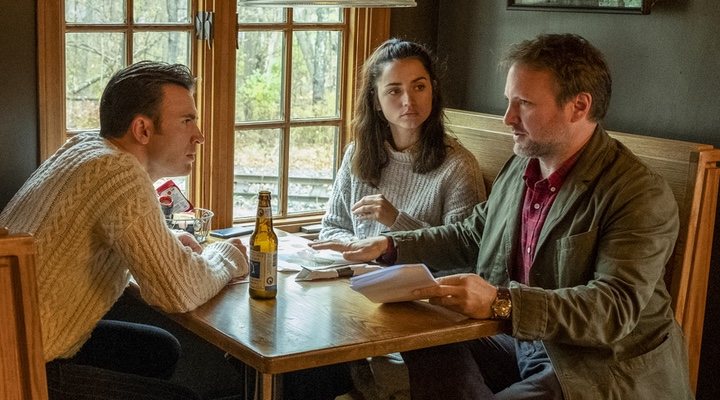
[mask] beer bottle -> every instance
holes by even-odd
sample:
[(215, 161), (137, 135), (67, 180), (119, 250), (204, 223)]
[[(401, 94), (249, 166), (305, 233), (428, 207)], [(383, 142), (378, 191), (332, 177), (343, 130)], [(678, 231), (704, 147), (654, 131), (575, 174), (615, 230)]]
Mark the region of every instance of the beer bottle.
[(273, 229), (271, 202), (271, 195), (269, 191), (260, 191), (259, 195), (255, 228), (250, 239), (250, 278), (249, 293), (252, 298), (261, 299), (271, 299), (276, 297), (277, 291), (277, 261), (278, 239)]

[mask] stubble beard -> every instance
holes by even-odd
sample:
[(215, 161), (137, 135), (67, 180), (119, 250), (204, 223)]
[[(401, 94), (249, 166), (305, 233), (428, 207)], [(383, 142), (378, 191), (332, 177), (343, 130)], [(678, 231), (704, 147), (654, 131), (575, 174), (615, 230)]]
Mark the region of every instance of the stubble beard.
[(532, 140), (527, 134), (524, 138), (526, 143), (521, 143), (515, 142), (513, 150), (516, 155), (529, 158), (536, 158), (540, 159), (547, 158), (551, 158), (562, 152), (564, 147), (569, 139), (567, 130), (556, 127), (547, 130), (540, 136), (546, 140), (540, 141)]

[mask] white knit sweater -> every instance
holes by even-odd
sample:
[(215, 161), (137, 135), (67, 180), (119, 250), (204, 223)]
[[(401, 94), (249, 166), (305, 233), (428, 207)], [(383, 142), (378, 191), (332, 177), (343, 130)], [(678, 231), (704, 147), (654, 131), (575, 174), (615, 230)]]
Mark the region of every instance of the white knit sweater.
[(209, 244), (200, 256), (183, 246), (166, 226), (150, 178), (135, 157), (123, 152), (95, 133), (83, 133), (72, 138), (54, 155), (37, 169), (0, 214), (0, 226), (8, 226), (12, 232), (27, 232), (33, 234), (37, 245), (36, 269), (44, 355), (46, 361), (73, 356), (89, 337), (96, 324), (120, 296), (132, 275), (139, 285), (143, 298), (149, 303), (169, 312), (182, 312), (194, 309), (218, 293), (238, 270), (247, 268), (244, 257), (236, 247), (224, 242)]
[[(322, 223), (322, 229), (318, 237), (322, 240), (331, 239), (345, 241), (376, 235), (384, 231), (412, 230), (424, 227), (448, 224), (463, 220), (472, 210), (474, 206), (485, 199), (486, 193), (478, 163), (474, 156), (453, 138), (447, 137), (446, 141), (450, 146), (445, 162), (433, 171), (425, 174), (412, 172), (413, 155), (411, 151), (398, 152), (386, 141), (386, 148), (389, 158), (389, 163), (382, 171), (378, 188), (374, 188), (358, 179), (351, 171), (351, 162), (354, 152), (354, 143), (350, 144), (345, 152)], [(378, 222), (371, 223), (369, 227), (354, 217), (351, 210), (352, 206), (363, 197), (375, 194), (382, 194), (398, 209), (399, 214), (394, 223), (388, 227)]]

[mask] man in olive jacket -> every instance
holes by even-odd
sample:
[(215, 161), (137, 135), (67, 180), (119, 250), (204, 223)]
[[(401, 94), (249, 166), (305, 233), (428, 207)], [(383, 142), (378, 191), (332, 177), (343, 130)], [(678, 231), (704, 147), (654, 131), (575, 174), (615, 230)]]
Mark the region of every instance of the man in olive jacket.
[(453, 275), (438, 279), (440, 286), (416, 291), (415, 295), (475, 318), (498, 318), (511, 320), (511, 334), (403, 353), (410, 375), (412, 399), (691, 399), (684, 339), (671, 311), (671, 299), (663, 280), (666, 263), (671, 255), (678, 232), (678, 208), (669, 186), (619, 142), (609, 137), (599, 123), (608, 108), (612, 81), (602, 54), (580, 36), (566, 34), (541, 36), (514, 46), (504, 60), (509, 67), (505, 90), (509, 104), (503, 121), (514, 129), (514, 155), (499, 173), (487, 201), (478, 205), (471, 216), (459, 224), (391, 234), (347, 244), (321, 243), (314, 247), (339, 249), (351, 260), (368, 260), (380, 257), (393, 264), (422, 262), (438, 270), (475, 265), (477, 274)]

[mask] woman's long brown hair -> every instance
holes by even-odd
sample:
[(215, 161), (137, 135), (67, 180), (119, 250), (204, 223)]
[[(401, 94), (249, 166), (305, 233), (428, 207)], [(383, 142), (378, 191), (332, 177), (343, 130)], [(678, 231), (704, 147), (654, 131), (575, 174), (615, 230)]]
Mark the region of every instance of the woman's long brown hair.
[(422, 127), (422, 131), (414, 153), (413, 171), (419, 173), (427, 173), (440, 166), (445, 160), (447, 153), (445, 141), (444, 114), (438, 76), (437, 77), (435, 62), (429, 50), (422, 45), (409, 41), (397, 39), (389, 39), (378, 47), (366, 61), (362, 71), (362, 85), (358, 94), (356, 114), (352, 122), (352, 129), (355, 145), (355, 149), (352, 161), (352, 173), (363, 181), (375, 187), (379, 184), (382, 169), (388, 164), (388, 156), (384, 144), (386, 140), (394, 145), (389, 124), (378, 107), (376, 84), (386, 64), (396, 60), (412, 58), (421, 61), (429, 76), (432, 86), (432, 110)]

